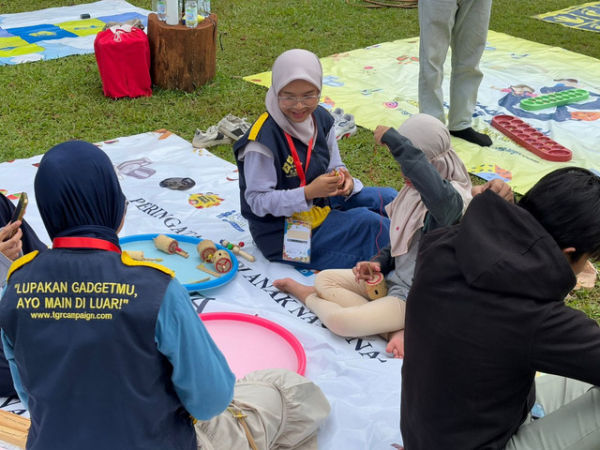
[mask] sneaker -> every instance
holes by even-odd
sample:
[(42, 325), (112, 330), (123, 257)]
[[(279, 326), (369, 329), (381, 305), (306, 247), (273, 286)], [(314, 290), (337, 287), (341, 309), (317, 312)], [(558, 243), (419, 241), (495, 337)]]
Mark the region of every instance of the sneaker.
[(213, 125), (208, 128), (205, 133), (199, 129), (196, 130), (192, 143), (193, 147), (198, 148), (205, 148), (218, 145), (228, 144), (232, 144), (232, 139), (222, 133), (218, 130), (217, 126)]
[(251, 125), (245, 118), (240, 118), (235, 116), (230, 113), (218, 122), (218, 130), (222, 133), (230, 138), (234, 141), (238, 140), (250, 129)]
[(337, 123), (338, 122), (343, 118), (344, 114), (344, 113), (343, 109), (338, 107), (329, 112), (333, 117), (335, 122)]
[(336, 139), (338, 140), (349, 137), (349, 136), (353, 135), (357, 132), (357, 128), (355, 123), (354, 118), (351, 114), (344, 114), (339, 122), (337, 122), (334, 124), (336, 135)]

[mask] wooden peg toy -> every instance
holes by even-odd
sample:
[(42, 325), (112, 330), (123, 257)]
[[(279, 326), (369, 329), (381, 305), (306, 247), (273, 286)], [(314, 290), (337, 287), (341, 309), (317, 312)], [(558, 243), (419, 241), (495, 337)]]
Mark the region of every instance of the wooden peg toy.
[(153, 240), (156, 247), (157, 248), (162, 251), (169, 254), (177, 254), (186, 258), (190, 255), (185, 251), (179, 247), (177, 240), (165, 235), (157, 235)]
[(122, 252), (125, 253), (132, 259), (138, 261), (154, 261), (159, 262), (164, 260), (161, 258), (145, 258), (143, 251), (135, 250), (126, 250)]
[(239, 245), (237, 245), (233, 244), (226, 240), (221, 240), (220, 243), (225, 247), (230, 250), (236, 255), (240, 256), (251, 262), (255, 262), (255, 257), (252, 255), (242, 250), (241, 249)]
[(200, 257), (203, 262), (212, 262), (214, 254), (217, 250), (216, 246), (212, 240), (206, 239), (198, 243), (197, 248), (198, 253)]

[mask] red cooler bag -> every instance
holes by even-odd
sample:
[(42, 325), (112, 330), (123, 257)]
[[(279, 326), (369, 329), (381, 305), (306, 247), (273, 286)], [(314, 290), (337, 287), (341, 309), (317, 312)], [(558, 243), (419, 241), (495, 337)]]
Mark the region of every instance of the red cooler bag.
[(150, 53), (147, 35), (141, 29), (127, 25), (119, 27), (112, 27), (97, 34), (94, 43), (94, 49), (105, 96), (113, 98), (148, 96), (152, 95), (150, 71)]

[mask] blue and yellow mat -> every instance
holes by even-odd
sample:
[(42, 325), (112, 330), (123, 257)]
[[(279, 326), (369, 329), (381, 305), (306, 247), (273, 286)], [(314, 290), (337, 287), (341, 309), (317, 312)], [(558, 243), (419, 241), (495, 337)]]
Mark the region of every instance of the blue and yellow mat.
[(95, 52), (93, 46), (96, 35), (108, 22), (123, 22), (134, 19), (140, 19), (146, 28), (148, 11), (134, 6), (123, 0), (104, 0), (94, 3), (65, 7), (60, 7), (28, 12), (0, 15), (0, 65), (11, 65), (35, 61), (53, 59), (76, 54), (85, 54)]
[(600, 32), (600, 2), (591, 2), (580, 5), (570, 7), (560, 10), (537, 15), (532, 17), (545, 21), (558, 24), (569, 27), (590, 31)]

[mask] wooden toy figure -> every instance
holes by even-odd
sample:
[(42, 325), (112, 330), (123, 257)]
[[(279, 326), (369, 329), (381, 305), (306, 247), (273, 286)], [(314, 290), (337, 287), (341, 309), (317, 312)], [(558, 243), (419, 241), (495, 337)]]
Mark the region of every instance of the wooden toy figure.
[(190, 255), (185, 251), (179, 247), (177, 240), (165, 235), (157, 235), (153, 240), (156, 247), (157, 248), (162, 251), (169, 254), (177, 254), (186, 258)]
[(206, 239), (198, 243), (197, 248), (198, 253), (202, 261), (207, 262), (212, 262), (213, 256), (217, 250), (216, 246), (212, 240)]
[(238, 245), (233, 244), (226, 240), (221, 240), (220, 243), (225, 247), (230, 250), (236, 255), (240, 256), (251, 262), (255, 262), (255, 257), (252, 255), (240, 249), (240, 246)]

